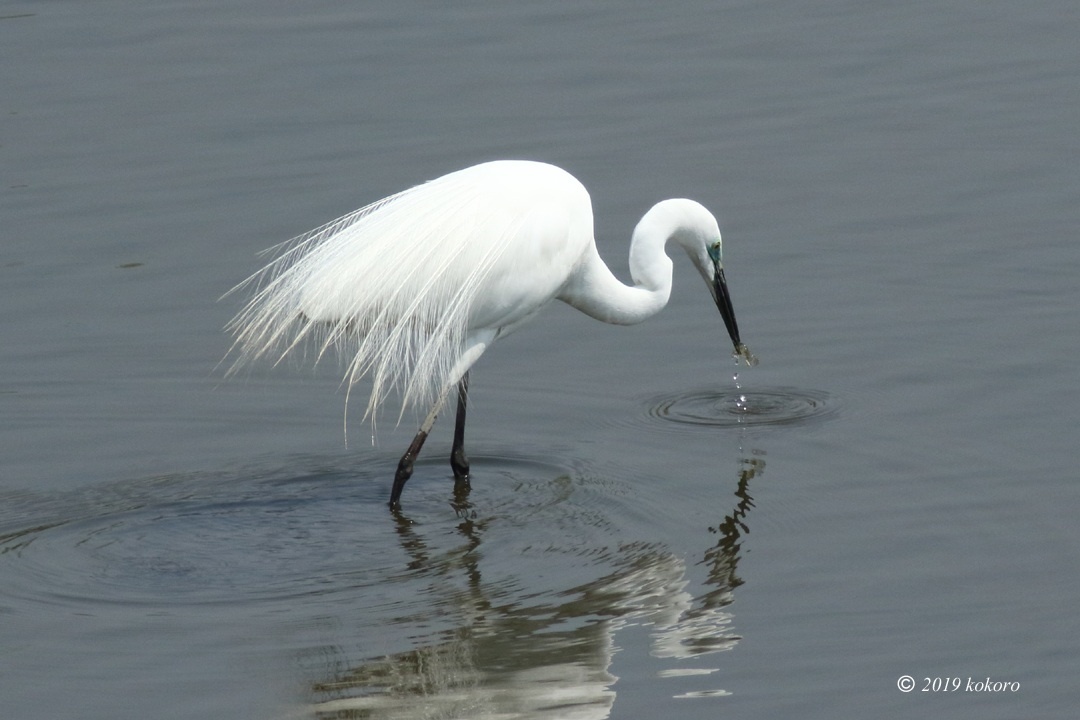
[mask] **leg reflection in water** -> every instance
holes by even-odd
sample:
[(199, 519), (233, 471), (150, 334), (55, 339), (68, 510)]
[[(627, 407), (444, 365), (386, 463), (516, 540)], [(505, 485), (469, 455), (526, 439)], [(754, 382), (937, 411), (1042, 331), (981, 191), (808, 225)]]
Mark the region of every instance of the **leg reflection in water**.
[[(658, 543), (614, 542), (604, 547), (528, 549), (513, 568), (523, 578), (515, 583), (506, 580), (506, 561), (498, 561), (508, 523), (520, 534), (529, 533), (528, 518), (481, 517), (469, 503), (467, 486), (458, 489), (452, 502), (458, 520), (426, 541), (423, 528), (400, 513), (395, 520), (400, 543), (410, 559), (405, 572), (411, 581), (420, 581), (426, 603), (413, 605), (394, 624), (414, 649), (353, 662), (339, 656), (331, 665), (332, 678), (313, 685), (316, 717), (400, 719), (422, 717), (466, 718), (509, 717), (537, 720), (600, 720), (610, 716), (615, 700), (617, 678), (610, 671), (617, 631), (630, 624), (651, 626), (652, 656), (688, 661), (735, 647), (741, 638), (731, 631), (733, 590), (745, 582), (736, 574), (749, 513), (754, 506), (749, 484), (764, 471), (763, 451), (741, 459), (734, 507), (707, 531), (717, 538), (696, 563), (706, 569), (705, 591), (691, 595), (687, 561)], [(587, 558), (587, 568), (608, 568), (592, 579), (552, 592), (526, 592), (530, 572), (552, 560), (562, 563)], [(660, 676), (707, 674), (716, 669), (681, 666), (658, 670)], [(579, 478), (555, 478), (551, 487), (574, 487)], [(448, 542), (447, 531), (460, 537), (456, 547)], [(706, 690), (698, 696), (728, 694), (722, 690)], [(503, 580), (485, 582), (484, 572)]]

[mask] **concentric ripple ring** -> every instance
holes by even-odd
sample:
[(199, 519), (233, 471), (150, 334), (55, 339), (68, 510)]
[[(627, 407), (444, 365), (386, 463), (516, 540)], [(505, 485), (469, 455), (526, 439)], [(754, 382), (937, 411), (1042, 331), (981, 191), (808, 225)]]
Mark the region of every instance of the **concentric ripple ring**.
[(704, 388), (672, 396), (656, 396), (647, 401), (648, 415), (651, 419), (690, 425), (716, 427), (736, 427), (798, 424), (823, 420), (836, 414), (839, 404), (826, 392), (788, 387), (755, 387), (743, 389), (734, 388), (726, 389)]

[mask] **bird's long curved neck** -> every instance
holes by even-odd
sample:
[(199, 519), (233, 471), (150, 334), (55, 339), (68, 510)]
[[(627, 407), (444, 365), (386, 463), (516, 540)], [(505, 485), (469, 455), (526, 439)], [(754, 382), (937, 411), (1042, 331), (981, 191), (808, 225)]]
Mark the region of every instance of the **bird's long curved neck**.
[(608, 323), (626, 325), (639, 323), (660, 311), (669, 301), (672, 283), (672, 262), (665, 252), (665, 245), (669, 239), (677, 239), (683, 244), (686, 227), (682, 224), (683, 216), (671, 204), (680, 201), (666, 201), (655, 206), (644, 216), (635, 229), (631, 241), (629, 264), (634, 286), (626, 285), (616, 278), (592, 245), (560, 297), (565, 302), (595, 318)]

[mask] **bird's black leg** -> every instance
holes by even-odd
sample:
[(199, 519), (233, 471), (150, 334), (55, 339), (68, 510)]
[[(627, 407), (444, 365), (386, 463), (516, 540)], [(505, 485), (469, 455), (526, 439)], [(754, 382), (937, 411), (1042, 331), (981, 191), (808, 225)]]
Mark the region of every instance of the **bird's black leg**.
[(428, 435), (427, 431), (420, 429), (416, 435), (405, 453), (400, 460), (396, 471), (389, 504), (390, 508), (395, 510), (400, 508), (400, 498), (405, 484), (412, 475), (415, 461)]
[(389, 504), (390, 510), (400, 510), (400, 498), (405, 484), (413, 473), (414, 463), (424, 444), (442, 406), (445, 401), (447, 392), (443, 391), (439, 398), (425, 419), (407, 450), (400, 460), (396, 471)]
[(468, 484), (470, 464), (464, 450), (464, 436), (468, 387), (468, 372), (466, 372), (458, 384), (458, 400), (454, 436), (450, 461), (457, 485)]

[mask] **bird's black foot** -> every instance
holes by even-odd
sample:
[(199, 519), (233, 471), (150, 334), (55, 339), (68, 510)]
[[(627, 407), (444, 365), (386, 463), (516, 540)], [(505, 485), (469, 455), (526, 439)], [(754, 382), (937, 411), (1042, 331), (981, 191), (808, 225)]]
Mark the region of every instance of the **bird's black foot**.
[(389, 506), (391, 510), (400, 510), (400, 499), (403, 489), (413, 472), (415, 460), (428, 434), (422, 431), (417, 434), (412, 443), (399, 462), (395, 475)]
[(395, 475), (389, 506), (391, 510), (396, 510), (400, 509), (400, 498), (405, 484), (410, 477), (413, 471), (413, 463), (412, 458), (403, 457), (399, 464)]
[(463, 448), (458, 447), (453, 450), (450, 459), (450, 463), (457, 484), (468, 484), (470, 473), (470, 463), (464, 452)]

